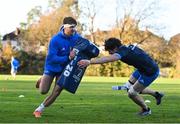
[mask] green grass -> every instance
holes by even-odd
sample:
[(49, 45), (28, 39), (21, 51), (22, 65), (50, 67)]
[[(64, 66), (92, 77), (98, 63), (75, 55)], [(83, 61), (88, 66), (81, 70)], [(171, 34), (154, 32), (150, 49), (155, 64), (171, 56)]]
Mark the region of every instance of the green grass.
[[(55, 102), (55, 103), (44, 111), (42, 118), (37, 119), (32, 116), (32, 113), (36, 107), (40, 104), (47, 95), (41, 95), (35, 87), (35, 82), (39, 76), (18, 75), (15, 81), (11, 79), (5, 80), (8, 75), (0, 75), (0, 123), (60, 123), (58, 122), (76, 123), (132, 123), (130, 122), (137, 123), (180, 123), (180, 84), (180, 79), (159, 79), (154, 82), (151, 86), (152, 89), (164, 92), (165, 96), (163, 102), (160, 106), (155, 105), (155, 101), (153, 97), (144, 95), (144, 99), (148, 99), (152, 102), (148, 104), (152, 110), (152, 115), (145, 117), (140, 117), (135, 114), (139, 109), (127, 96), (126, 91), (112, 91), (110, 86), (114, 85), (121, 84), (129, 78), (119, 78), (97, 77), (84, 77), (75, 95), (70, 93), (66, 91), (63, 91), (59, 98)], [(19, 98), (18, 95), (24, 95), (24, 98)]]

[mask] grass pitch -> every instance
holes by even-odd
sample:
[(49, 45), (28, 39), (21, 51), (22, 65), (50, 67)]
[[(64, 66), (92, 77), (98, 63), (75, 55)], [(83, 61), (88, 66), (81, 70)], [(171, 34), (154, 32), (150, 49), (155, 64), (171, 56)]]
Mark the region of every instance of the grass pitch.
[[(154, 82), (151, 86), (152, 89), (164, 92), (165, 96), (160, 106), (157, 106), (153, 97), (152, 96), (144, 95), (144, 98), (150, 100), (152, 103), (148, 103), (152, 111), (152, 115), (145, 117), (140, 117), (135, 114), (140, 110), (127, 96), (126, 91), (112, 91), (111, 88), (112, 85), (120, 85), (127, 81), (128, 78), (120, 78), (98, 77), (84, 77), (75, 95), (65, 91), (63, 91), (54, 104), (45, 110), (41, 118), (37, 119), (32, 114), (34, 110), (44, 99), (48, 95), (40, 95), (39, 91), (35, 87), (35, 83), (39, 76), (34, 76), (18, 75), (15, 81), (8, 75), (0, 75), (0, 123), (64, 123), (62, 122), (71, 123), (135, 123), (180, 123), (180, 79), (159, 79)], [(20, 95), (24, 95), (24, 97), (19, 98)], [(51, 92), (49, 90), (49, 95)]]

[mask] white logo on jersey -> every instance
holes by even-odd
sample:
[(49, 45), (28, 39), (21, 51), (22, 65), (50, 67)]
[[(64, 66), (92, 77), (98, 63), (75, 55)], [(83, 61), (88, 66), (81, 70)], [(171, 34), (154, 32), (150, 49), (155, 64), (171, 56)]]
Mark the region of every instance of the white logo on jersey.
[(66, 48), (62, 48), (61, 51), (64, 51), (65, 49)]

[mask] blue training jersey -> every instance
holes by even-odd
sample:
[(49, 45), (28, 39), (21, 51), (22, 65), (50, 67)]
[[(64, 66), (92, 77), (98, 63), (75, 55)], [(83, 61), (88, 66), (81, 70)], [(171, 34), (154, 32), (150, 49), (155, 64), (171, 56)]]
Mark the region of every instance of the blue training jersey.
[(138, 47), (134, 47), (134, 48), (131, 46), (128, 47), (123, 45), (124, 46), (119, 47), (118, 52), (115, 53), (119, 54), (120, 58), (121, 61), (129, 65), (131, 65), (135, 67), (137, 69), (142, 73), (148, 76), (152, 75), (156, 73), (158, 69), (158, 66), (154, 60), (146, 53), (141, 49)]
[(13, 69), (18, 69), (19, 65), (20, 67), (20, 62), (16, 59), (15, 58), (11, 61), (11, 65)]
[(48, 52), (46, 57), (45, 66), (45, 71), (60, 72), (62, 72), (69, 61), (69, 56), (70, 50), (71, 50), (73, 46), (74, 48), (75, 43), (81, 36), (79, 34), (75, 33), (71, 36), (66, 36), (64, 33), (63, 29), (61, 29), (61, 31), (55, 35), (54, 35), (50, 41), (48, 49)]

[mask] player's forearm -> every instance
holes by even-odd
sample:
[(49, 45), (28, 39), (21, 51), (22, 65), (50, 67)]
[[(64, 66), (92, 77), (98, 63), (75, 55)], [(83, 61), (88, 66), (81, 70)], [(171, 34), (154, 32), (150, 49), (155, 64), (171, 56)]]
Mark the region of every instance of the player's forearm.
[(101, 64), (105, 63), (112, 62), (119, 60), (119, 56), (115, 55), (111, 55), (109, 56), (105, 56), (100, 58), (94, 59), (93, 58), (90, 62), (90, 64)]
[(99, 58), (90, 60), (90, 64), (101, 64), (109, 62), (111, 62), (111, 60), (110, 59), (106, 57), (101, 57), (103, 58)]

